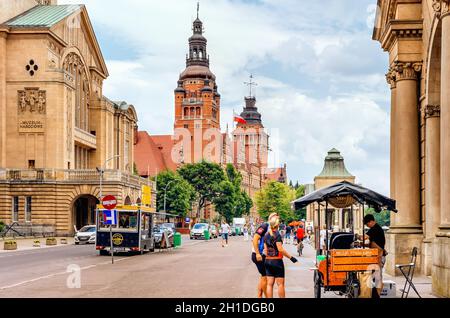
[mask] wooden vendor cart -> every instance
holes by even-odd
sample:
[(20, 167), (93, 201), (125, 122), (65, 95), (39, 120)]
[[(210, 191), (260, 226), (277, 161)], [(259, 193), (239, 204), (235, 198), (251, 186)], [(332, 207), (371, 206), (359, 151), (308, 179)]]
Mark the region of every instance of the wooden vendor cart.
[[(380, 270), (382, 252), (377, 249), (366, 249), (363, 244), (359, 244), (358, 238), (353, 229), (351, 233), (344, 232), (334, 233), (330, 236), (327, 229), (326, 234), (326, 248), (323, 252), (317, 245), (317, 253), (316, 266), (314, 269), (314, 292), (316, 298), (320, 298), (323, 292), (334, 292), (349, 298), (356, 298), (360, 297), (362, 289), (367, 286), (361, 286), (360, 282), (364, 272), (372, 273)], [(377, 213), (386, 210), (397, 212), (395, 201), (375, 192), (357, 185), (345, 181), (323, 189), (319, 190), (293, 202), (295, 209), (301, 209), (313, 203), (319, 203), (319, 229), (315, 237), (320, 236), (320, 209), (321, 205), (325, 204), (325, 211), (328, 211), (328, 206), (331, 205), (336, 208), (343, 208), (352, 207), (356, 204), (361, 204), (363, 211), (365, 206), (373, 207)], [(325, 213), (325, 224), (328, 224), (328, 213)], [(363, 230), (363, 243), (365, 240), (365, 235)]]

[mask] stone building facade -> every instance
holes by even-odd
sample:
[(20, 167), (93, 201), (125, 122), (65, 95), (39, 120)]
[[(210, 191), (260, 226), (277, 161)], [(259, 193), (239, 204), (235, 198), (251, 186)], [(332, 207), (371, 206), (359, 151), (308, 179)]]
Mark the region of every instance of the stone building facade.
[[(121, 203), (134, 203), (140, 200), (141, 185), (147, 181), (133, 175), (134, 147), (138, 119), (134, 107), (124, 102), (113, 102), (103, 96), (103, 82), (108, 76), (108, 71), (85, 7), (81, 5), (57, 5), (56, 1), (8, 0), (0, 2), (0, 185), (0, 219), (8, 224), (16, 222), (31, 231), (33, 227), (44, 224), (53, 227), (56, 233), (66, 235), (73, 233), (74, 228), (95, 222), (93, 211), (100, 195), (100, 177), (95, 167), (105, 167), (103, 194), (115, 194)], [(113, 157), (110, 161), (105, 165), (106, 160)]]
[(409, 262), (409, 255), (414, 247), (420, 248), (419, 266), (423, 274), (433, 276), (433, 292), (440, 296), (450, 297), (450, 208), (450, 108), (450, 0), (379, 0), (377, 16), (373, 39), (380, 42), (383, 49), (389, 53), (389, 67), (387, 79), (391, 89), (391, 195), (397, 202), (399, 213), (392, 217), (392, 227), (388, 234), (388, 247), (389, 253), (387, 267), (388, 273), (395, 274), (395, 264)]
[[(306, 221), (313, 222), (314, 226), (317, 230), (326, 224), (328, 230), (351, 231), (362, 234), (363, 228), (363, 208), (359, 205), (344, 209), (340, 209), (329, 205), (326, 213), (328, 213), (328, 224), (325, 223), (325, 214), (326, 206), (321, 206), (319, 208), (318, 204), (314, 204), (307, 207), (307, 217)], [(313, 192), (330, 186), (343, 181), (354, 183), (356, 182), (356, 177), (351, 174), (347, 169), (345, 165), (344, 159), (340, 152), (336, 149), (331, 149), (325, 159), (324, 168), (320, 174), (315, 177), (314, 184), (308, 185), (305, 188), (305, 195), (309, 194)], [(320, 225), (319, 222), (319, 210), (320, 208)]]

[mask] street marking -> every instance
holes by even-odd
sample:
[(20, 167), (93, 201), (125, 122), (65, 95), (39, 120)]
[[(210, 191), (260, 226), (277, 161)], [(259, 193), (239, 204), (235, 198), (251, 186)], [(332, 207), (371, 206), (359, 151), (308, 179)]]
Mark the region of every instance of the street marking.
[[(43, 276), (28, 280), (24, 281), (14, 284), (6, 286), (0, 287), (0, 291), (8, 289), (10, 289), (35, 282), (41, 280), (52, 278), (58, 276), (65, 275), (68, 273), (66, 271)], [(105, 262), (93, 265), (89, 265), (82, 268), (81, 269), (82, 271), (94, 268), (100, 266), (108, 265), (112, 265), (110, 260), (109, 262)], [(124, 256), (124, 258), (114, 259), (115, 263), (121, 262), (126, 260), (133, 259), (132, 257), (125, 258)]]

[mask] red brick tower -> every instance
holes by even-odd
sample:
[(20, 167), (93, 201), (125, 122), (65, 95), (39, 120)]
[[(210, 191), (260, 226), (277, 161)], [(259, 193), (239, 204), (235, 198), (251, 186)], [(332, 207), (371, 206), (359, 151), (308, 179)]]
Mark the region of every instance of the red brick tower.
[[(207, 53), (207, 40), (203, 35), (204, 31), (202, 22), (199, 18), (197, 13), (197, 18), (193, 23), (193, 36), (189, 38), (189, 52), (186, 59), (186, 68), (181, 74), (178, 81), (178, 86), (175, 90), (175, 121), (174, 126), (176, 135), (181, 134), (184, 136), (179, 140), (184, 140), (184, 145), (187, 145), (187, 138), (191, 139), (190, 144), (190, 148), (183, 146), (183, 159), (184, 163), (189, 163), (198, 162), (204, 159), (214, 162), (220, 163), (220, 151), (213, 151), (211, 158), (205, 158), (205, 147), (212, 142), (204, 139), (204, 135), (210, 135), (211, 127), (216, 133), (215, 137), (205, 139), (213, 140), (220, 137), (220, 96), (216, 82), (216, 78), (209, 68), (209, 56)], [(189, 131), (189, 136), (185, 134)]]

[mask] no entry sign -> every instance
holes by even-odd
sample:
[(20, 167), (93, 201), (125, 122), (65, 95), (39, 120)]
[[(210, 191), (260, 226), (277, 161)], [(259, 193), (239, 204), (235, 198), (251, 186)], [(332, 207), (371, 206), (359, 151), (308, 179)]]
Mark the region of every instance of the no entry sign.
[(102, 204), (104, 208), (108, 210), (112, 210), (116, 208), (117, 204), (117, 201), (115, 197), (111, 195), (107, 195), (109, 196), (105, 196), (102, 200)]

